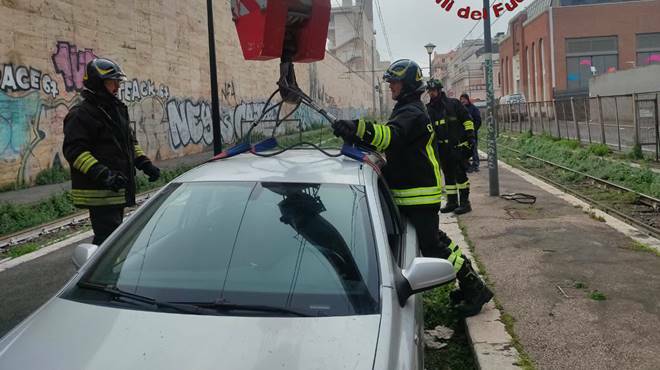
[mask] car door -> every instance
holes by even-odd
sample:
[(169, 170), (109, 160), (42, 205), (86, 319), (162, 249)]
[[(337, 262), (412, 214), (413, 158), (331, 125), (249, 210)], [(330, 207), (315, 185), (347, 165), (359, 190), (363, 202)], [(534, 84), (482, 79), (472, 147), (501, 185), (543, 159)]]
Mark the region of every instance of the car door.
[[(414, 228), (410, 223), (404, 221), (400, 215), (389, 190), (383, 179), (379, 179), (378, 184), (379, 196), (391, 251), (398, 268), (406, 269), (419, 254), (416, 235)], [(399, 363), (414, 364), (414, 369), (423, 369), (423, 356), (424, 352), (423, 343), (423, 315), (422, 298), (420, 294), (416, 294), (408, 299), (407, 303), (402, 307), (396, 305), (396, 311), (392, 314), (393, 326), (400, 328), (401, 341), (399, 343)]]

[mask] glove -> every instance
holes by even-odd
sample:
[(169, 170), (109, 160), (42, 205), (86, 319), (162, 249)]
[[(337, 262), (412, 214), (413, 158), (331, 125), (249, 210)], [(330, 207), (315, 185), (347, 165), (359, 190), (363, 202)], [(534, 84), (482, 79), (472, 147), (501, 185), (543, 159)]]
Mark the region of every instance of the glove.
[(106, 176), (102, 177), (100, 181), (104, 187), (108, 188), (116, 192), (122, 189), (127, 189), (128, 181), (121, 173), (117, 172), (112, 172), (111, 170), (107, 170), (107, 172), (105, 172)]
[(128, 186), (128, 181), (121, 173), (116, 171), (114, 172), (104, 165), (99, 163), (95, 163), (89, 170), (87, 174), (98, 184), (102, 187), (112, 189), (113, 191), (117, 191)]
[(336, 120), (332, 125), (333, 130), (333, 134), (338, 137), (340, 137), (347, 141), (354, 141), (357, 131), (357, 125), (355, 121), (349, 120)]
[(149, 182), (153, 182), (158, 180), (160, 177), (160, 169), (152, 164), (151, 162), (147, 162), (142, 166), (142, 170), (149, 178)]

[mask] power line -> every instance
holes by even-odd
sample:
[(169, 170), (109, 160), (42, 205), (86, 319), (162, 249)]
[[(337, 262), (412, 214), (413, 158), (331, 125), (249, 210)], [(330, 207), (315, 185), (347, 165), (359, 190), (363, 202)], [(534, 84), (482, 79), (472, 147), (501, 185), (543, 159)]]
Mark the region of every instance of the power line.
[(381, 9), (380, 2), (379, 0), (375, 0), (376, 7), (378, 16), (382, 27), (383, 29), (383, 34), (385, 39), (388, 55), (390, 60), (392, 60), (392, 54), (389, 39), (387, 32), (387, 28), (385, 24)]

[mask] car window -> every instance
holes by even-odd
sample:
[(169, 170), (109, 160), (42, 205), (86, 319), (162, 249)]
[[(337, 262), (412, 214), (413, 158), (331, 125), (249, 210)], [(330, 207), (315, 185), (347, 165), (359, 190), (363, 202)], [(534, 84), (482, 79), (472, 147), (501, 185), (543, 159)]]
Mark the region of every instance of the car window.
[(389, 189), (383, 180), (379, 178), (378, 186), (378, 190), (383, 218), (388, 238), (388, 242), (393, 256), (396, 262), (400, 267), (403, 262), (403, 245), (401, 220), (397, 209), (391, 196)]
[(372, 227), (363, 187), (347, 185), (240, 182), (182, 183), (156, 205), (135, 216), (123, 234), (109, 245), (104, 254), (85, 276), (84, 281), (111, 287), (163, 301), (183, 303), (218, 302), (245, 305), (263, 305), (292, 309), (314, 315), (347, 315), (376, 313), (379, 308), (379, 275)]

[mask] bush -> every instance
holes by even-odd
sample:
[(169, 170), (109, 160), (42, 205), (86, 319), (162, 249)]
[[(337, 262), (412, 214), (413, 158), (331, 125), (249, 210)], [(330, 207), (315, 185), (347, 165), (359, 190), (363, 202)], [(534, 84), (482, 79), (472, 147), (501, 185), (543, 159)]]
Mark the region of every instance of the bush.
[(37, 174), (35, 181), (36, 185), (42, 185), (62, 183), (70, 180), (70, 171), (60, 166), (54, 166), (42, 171)]
[(635, 145), (627, 155), (628, 157), (632, 159), (639, 160), (644, 159), (644, 158), (641, 146), (639, 145)]
[(588, 147), (588, 152), (594, 155), (599, 156), (601, 157), (609, 154), (610, 153), (610, 149), (607, 145), (603, 144), (593, 144)]

